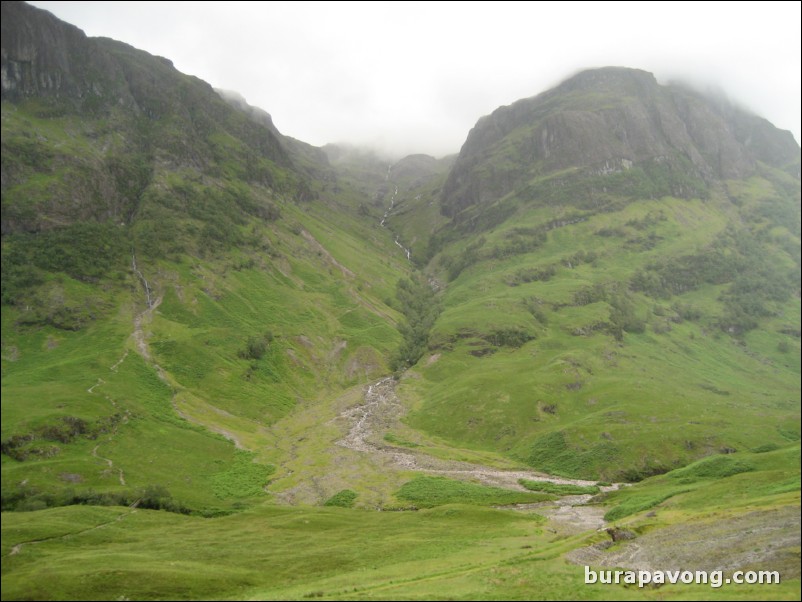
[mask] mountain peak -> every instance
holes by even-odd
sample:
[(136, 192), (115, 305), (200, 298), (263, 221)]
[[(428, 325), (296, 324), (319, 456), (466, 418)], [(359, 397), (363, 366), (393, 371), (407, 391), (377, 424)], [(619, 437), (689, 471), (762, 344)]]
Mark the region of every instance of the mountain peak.
[[(718, 100), (713, 101), (685, 87), (660, 85), (652, 74), (641, 70), (618, 67), (608, 67), (580, 72), (548, 91), (501, 108), (480, 119), (469, 134), (443, 191), (443, 211), (452, 217), (469, 205), (489, 202), (526, 187), (533, 180), (567, 170), (578, 170), (578, 176), (621, 170), (635, 164), (663, 175), (655, 175), (659, 195), (700, 196), (712, 181), (751, 176), (758, 160), (798, 174), (799, 148), (789, 133), (780, 131), (765, 120)], [(662, 173), (667, 170), (683, 176), (672, 179)]]
[(554, 90), (597, 89), (611, 88), (619, 92), (626, 86), (654, 87), (658, 85), (656, 78), (652, 73), (644, 70), (626, 67), (610, 66), (605, 67), (582, 70), (562, 81)]

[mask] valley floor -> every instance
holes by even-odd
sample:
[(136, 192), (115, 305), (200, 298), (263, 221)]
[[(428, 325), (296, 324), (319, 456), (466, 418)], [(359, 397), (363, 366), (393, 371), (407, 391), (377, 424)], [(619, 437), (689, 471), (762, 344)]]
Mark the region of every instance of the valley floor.
[[(405, 410), (395, 391), (395, 381), (386, 378), (351, 390), (325, 406), (307, 409), (318, 418), (311, 428), (303, 411), (290, 415), (273, 426), (277, 440), (292, 441), (286, 465), (268, 487), (278, 505), (267, 503), (227, 517), (208, 519), (140, 509), (75, 506), (25, 513), (3, 513), (3, 599), (399, 599), (799, 599), (799, 509), (791, 497), (747, 504), (735, 509), (722, 506), (699, 514), (668, 505), (635, 520), (614, 521), (632, 538), (615, 542), (603, 531), (605, 506), (592, 503), (591, 495), (568, 495), (540, 502), (510, 504), (495, 508), (466, 505), (467, 499), (410, 512), (416, 504), (391, 505), (392, 489), (416, 477), (468, 481), (476, 487), (526, 491), (517, 481), (522, 478), (564, 485), (590, 486), (592, 482), (560, 478), (507, 466), (479, 452), (447, 448), (405, 429), (400, 419)], [(781, 570), (780, 585), (723, 586), (675, 584), (641, 589), (625, 585), (585, 584), (585, 565), (640, 570), (733, 570), (745, 568)], [(374, 502), (377, 510), (330, 508), (308, 505), (346, 482)], [(306, 424), (308, 440), (292, 435)]]

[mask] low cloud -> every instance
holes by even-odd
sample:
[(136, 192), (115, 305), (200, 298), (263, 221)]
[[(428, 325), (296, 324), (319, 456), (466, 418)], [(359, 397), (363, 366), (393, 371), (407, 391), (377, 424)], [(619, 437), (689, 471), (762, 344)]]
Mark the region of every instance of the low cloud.
[(800, 138), (800, 3), (658, 3), (417, 3), (313, 3), (32, 2), (93, 35), (113, 37), (172, 60), (178, 69), (204, 79), (216, 87), (239, 91), (250, 103), (269, 112), (282, 132), (319, 146), (335, 140), (373, 146), (394, 154), (424, 152), (438, 156), (458, 151), (476, 120), (501, 105), (542, 92), (579, 69), (609, 65), (626, 66), (653, 71), (660, 81), (680, 78), (700, 87), (718, 88), (735, 101)]

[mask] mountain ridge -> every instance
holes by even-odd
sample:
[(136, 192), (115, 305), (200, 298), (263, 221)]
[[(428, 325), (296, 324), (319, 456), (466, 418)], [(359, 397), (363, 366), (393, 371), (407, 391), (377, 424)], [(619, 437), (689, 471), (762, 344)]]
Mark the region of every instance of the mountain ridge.
[[(645, 558), (661, 571), (666, 565), (780, 570), (784, 581), (778, 586), (739, 586), (738, 595), (799, 600), (798, 536), (787, 526), (799, 507), (800, 207), (798, 148), (769, 126), (681, 89), (660, 87), (646, 71), (595, 69), (479, 120), (458, 157), (411, 155), (396, 160), (342, 144), (316, 148), (278, 132), (270, 114), (123, 43), (86, 37), (21, 3), (3, 3), (3, 73), (14, 76), (2, 103), (2, 433), (3, 595), (9, 598), (361, 598), (389, 592), (403, 598), (650, 597), (654, 591), (582, 584), (582, 557), (604, 566)], [(14, 23), (27, 38), (51, 46), (38, 65), (5, 45)], [(661, 588), (666, 597), (712, 596), (708, 585)], [(610, 552), (598, 527), (607, 525), (615, 542)], [(699, 548), (698, 533), (724, 544)]]
[[(442, 201), (445, 213), (453, 218), (463, 208), (501, 197), (526, 184), (527, 180), (551, 172), (578, 168), (599, 173), (627, 169), (634, 164), (660, 161), (672, 168), (690, 171), (706, 185), (717, 179), (749, 177), (754, 171), (755, 160), (764, 160), (776, 167), (799, 166), (799, 148), (790, 133), (778, 130), (765, 120), (731, 106), (719, 111), (701, 95), (677, 86), (660, 86), (652, 74), (634, 69), (610, 67), (581, 72), (549, 90), (531, 98), (523, 99), (481, 118), (470, 132), (444, 188)], [(526, 126), (526, 134), (518, 133), (514, 140), (509, 134)], [(691, 193), (662, 189), (662, 193)], [(483, 169), (482, 163), (492, 165)], [(611, 97), (611, 89), (618, 91)]]

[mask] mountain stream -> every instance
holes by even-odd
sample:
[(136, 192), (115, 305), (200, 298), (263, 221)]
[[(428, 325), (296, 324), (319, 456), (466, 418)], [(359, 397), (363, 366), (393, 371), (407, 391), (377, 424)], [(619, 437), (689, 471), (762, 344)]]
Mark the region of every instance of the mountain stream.
[[(344, 410), (339, 418), (344, 419), (348, 428), (346, 435), (335, 443), (339, 446), (385, 459), (398, 468), (463, 480), (477, 481), (486, 485), (521, 491), (529, 491), (519, 483), (519, 479), (524, 479), (582, 486), (596, 485), (595, 481), (564, 478), (534, 471), (522, 470), (504, 470), (469, 462), (449, 460), (434, 457), (420, 451), (391, 445), (379, 438), (397, 423), (405, 412), (395, 390), (395, 379), (387, 377), (366, 386), (363, 403)], [(504, 508), (526, 511), (534, 510), (550, 519), (565, 530), (577, 532), (594, 528), (599, 529), (606, 525), (603, 519), (604, 509), (588, 504), (592, 495), (568, 495), (554, 501), (531, 504), (518, 504)], [(605, 492), (618, 489), (619, 484), (599, 488)]]

